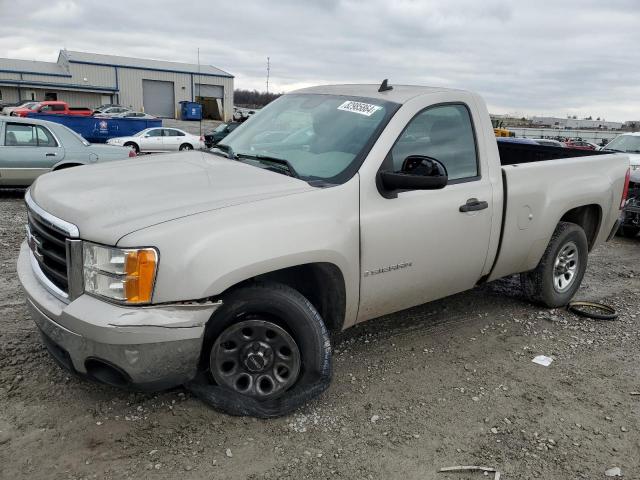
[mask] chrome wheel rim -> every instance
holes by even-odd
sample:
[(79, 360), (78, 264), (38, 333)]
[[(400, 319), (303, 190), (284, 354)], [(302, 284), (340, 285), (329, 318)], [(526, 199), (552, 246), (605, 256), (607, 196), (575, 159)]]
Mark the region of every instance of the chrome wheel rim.
[(575, 280), (579, 264), (578, 248), (575, 242), (567, 242), (560, 250), (554, 262), (553, 281), (554, 289), (559, 293), (564, 293), (572, 286)]
[(262, 400), (278, 396), (292, 386), (298, 378), (301, 362), (299, 349), (295, 341), (286, 330), (272, 322), (257, 319), (243, 321), (230, 326), (222, 332), (213, 345), (210, 358), (210, 372), (218, 385), (224, 386), (244, 395)]

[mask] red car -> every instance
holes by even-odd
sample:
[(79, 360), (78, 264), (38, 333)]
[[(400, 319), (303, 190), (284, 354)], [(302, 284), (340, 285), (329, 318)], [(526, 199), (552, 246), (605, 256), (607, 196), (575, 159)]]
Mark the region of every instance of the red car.
[(564, 143), (567, 148), (570, 148), (584, 150), (595, 150), (599, 147), (598, 146), (592, 143), (584, 141), (578, 140), (571, 140), (564, 142)]
[(10, 114), (14, 116), (25, 117), (30, 113), (43, 113), (67, 115), (86, 116), (90, 116), (94, 113), (91, 109), (82, 107), (74, 108), (76, 107), (69, 107), (67, 103), (60, 101), (43, 101), (29, 109), (27, 108), (20, 108), (15, 110)]

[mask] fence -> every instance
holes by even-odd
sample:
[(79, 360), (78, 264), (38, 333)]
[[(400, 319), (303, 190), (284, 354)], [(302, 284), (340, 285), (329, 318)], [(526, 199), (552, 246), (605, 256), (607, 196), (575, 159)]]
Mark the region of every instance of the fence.
[(558, 137), (563, 138), (580, 139), (594, 143), (601, 144), (604, 139), (606, 143), (624, 132), (623, 131), (607, 130), (571, 130), (548, 128), (518, 128), (510, 127), (509, 130), (515, 133), (516, 137), (533, 138), (548, 138), (557, 139)]

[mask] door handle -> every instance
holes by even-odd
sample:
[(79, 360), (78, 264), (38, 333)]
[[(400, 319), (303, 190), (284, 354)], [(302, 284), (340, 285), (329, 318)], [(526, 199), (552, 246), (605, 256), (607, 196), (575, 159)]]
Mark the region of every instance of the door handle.
[(44, 156), (49, 157), (54, 157), (58, 155), (55, 153), (46, 153), (46, 155)]
[(482, 210), (488, 208), (488, 202), (479, 200), (475, 198), (469, 198), (465, 204), (459, 207), (459, 212), (466, 212), (477, 211)]

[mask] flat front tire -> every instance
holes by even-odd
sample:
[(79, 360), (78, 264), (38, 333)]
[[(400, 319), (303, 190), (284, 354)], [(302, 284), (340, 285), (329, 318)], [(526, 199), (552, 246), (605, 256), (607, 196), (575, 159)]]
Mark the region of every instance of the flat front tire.
[(331, 351), (329, 335), (321, 316), (310, 302), (296, 290), (284, 284), (255, 282), (232, 291), (222, 297), (223, 304), (208, 323), (203, 346), (202, 364), (213, 388), (198, 386), (196, 394), (212, 405), (231, 414), (273, 417), (286, 414), (324, 391), (329, 384), (331, 373)]
[(542, 304), (550, 308), (565, 306), (574, 296), (580, 285), (586, 270), (588, 254), (588, 243), (584, 230), (578, 225), (568, 222), (560, 222), (556, 228), (548, 245), (537, 267), (532, 271), (521, 274), (521, 282), (525, 296), (536, 303)]

